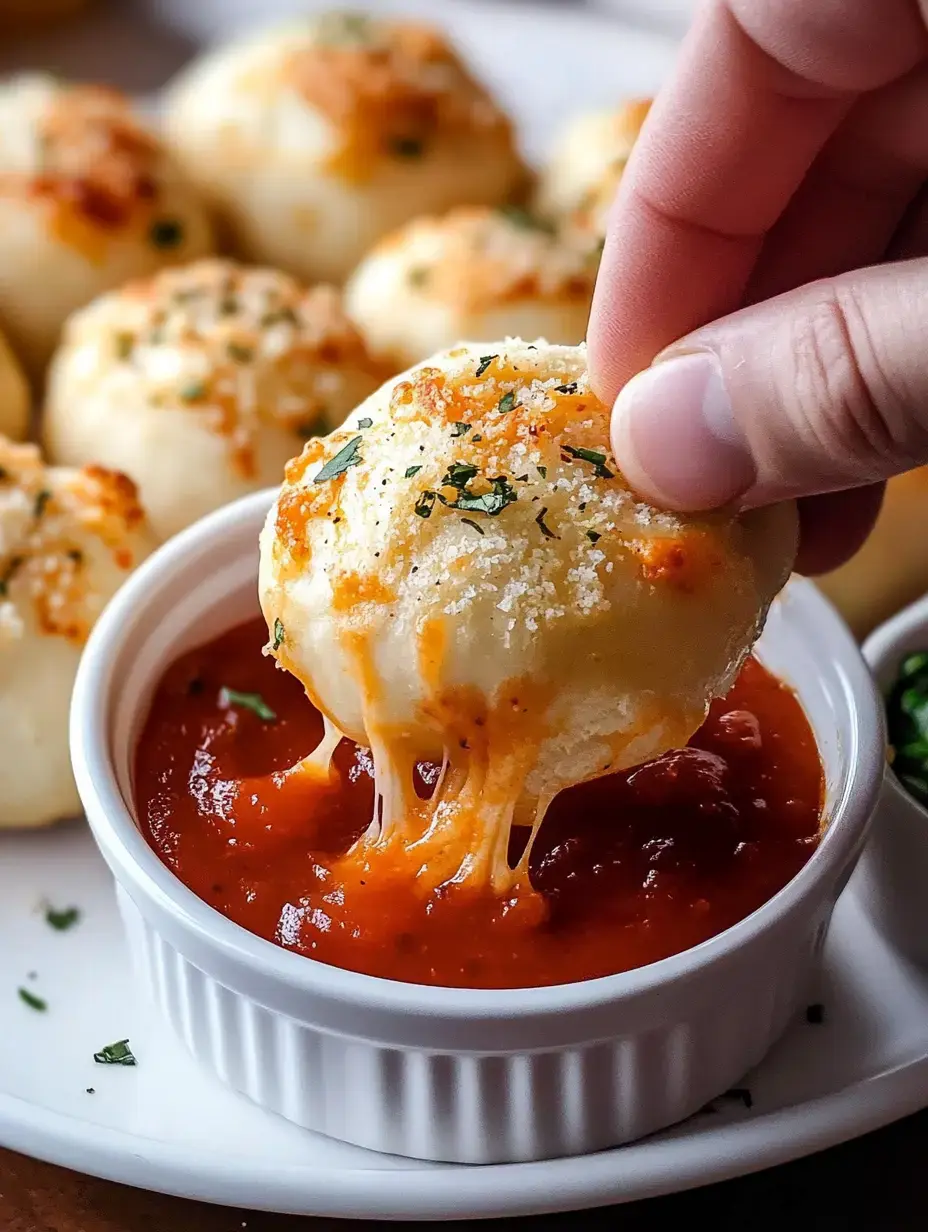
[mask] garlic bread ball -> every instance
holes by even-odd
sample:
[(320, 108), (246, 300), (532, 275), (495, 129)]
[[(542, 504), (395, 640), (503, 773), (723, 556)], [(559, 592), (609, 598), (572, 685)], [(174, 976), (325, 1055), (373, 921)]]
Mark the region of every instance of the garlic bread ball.
[(224, 221), (229, 243), (240, 258), (272, 264), (310, 280), (342, 281), (375, 240), (418, 214), (443, 211), (458, 203), (499, 204), (521, 187), (526, 174), (515, 147), (510, 123), (439, 31), (429, 26), (344, 13), (312, 17), (209, 52), (183, 75), (170, 94), (166, 112), (167, 132), (185, 167)]
[(75, 466), (91, 460), (124, 471), (136, 482), (155, 533), (165, 539), (212, 510), (251, 491), (280, 483), (286, 462), (300, 452), (307, 436), (328, 431), (379, 384), (382, 373), (369, 357), (360, 336), (342, 311), (339, 293), (330, 287), (306, 288), (278, 271), (210, 259), (158, 274), (101, 297), (69, 319), (62, 345), (50, 368), (43, 431), (50, 459)]
[(441, 217), (417, 219), (381, 241), (361, 263), (345, 287), (346, 307), (374, 353), (399, 371), (459, 342), (464, 337), (542, 336), (556, 343), (575, 345), (585, 338), (599, 256), (586, 245), (567, 242), (525, 211), (517, 208), (460, 207)]
[(149, 553), (153, 545), (133, 484), (126, 477), (92, 465), (81, 470), (47, 467), (35, 445), (16, 445), (0, 437), (0, 748), (0, 828), (41, 826), (81, 812), (69, 762), (68, 719), (71, 692), (83, 644), (102, 609), (134, 567)]
[[(795, 554), (797, 523), (793, 504), (735, 516), (726, 512), (692, 518), (660, 511), (638, 501), (617, 471), (609, 446), (609, 409), (590, 392), (585, 348), (510, 340), (448, 350), (385, 385), (328, 439), (311, 441), (287, 469), (286, 481), (262, 531), (259, 594), (271, 637), (268, 651), (303, 683), (309, 696), (337, 730), (372, 749), (380, 805), (368, 839), (374, 848), (407, 845), (422, 870), (420, 883), (441, 884), (449, 878), (506, 889), (525, 873), (506, 862), (510, 823), (538, 825), (552, 796), (566, 786), (647, 760), (689, 740), (713, 699), (727, 691), (762, 627), (770, 601), (787, 579)], [(426, 805), (413, 790), (413, 765), (428, 758), (445, 764), (442, 784)]]
[(651, 100), (632, 100), (616, 110), (583, 114), (569, 123), (557, 139), (550, 160), (539, 178), (533, 206), (541, 216), (552, 220), (570, 232), (600, 241), (605, 234), (609, 211), (633, 148), (650, 109)]
[(0, 434), (12, 440), (21, 440), (28, 434), (31, 405), (31, 398), (28, 382), (21, 366), (5, 336), (0, 331)]
[(0, 82), (0, 319), (31, 376), (37, 377), (54, 348), (61, 325), (70, 313), (106, 289), (174, 262), (189, 260), (211, 251), (213, 238), (205, 210), (156, 136), (132, 113), (128, 100), (116, 91), (94, 86), (64, 84), (46, 76), (28, 74)]

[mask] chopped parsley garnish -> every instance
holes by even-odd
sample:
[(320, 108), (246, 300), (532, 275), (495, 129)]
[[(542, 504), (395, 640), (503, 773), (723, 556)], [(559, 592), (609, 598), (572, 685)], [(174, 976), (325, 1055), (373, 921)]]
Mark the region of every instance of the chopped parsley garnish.
[(418, 159), (424, 154), (424, 143), (420, 138), (399, 135), (391, 138), (389, 144), (391, 152), (400, 158), (409, 159)]
[(471, 431), (472, 425), (469, 424), (462, 421), (457, 421), (453, 424), (451, 436), (455, 438), (462, 437)]
[(123, 1039), (111, 1044), (104, 1046), (100, 1051), (93, 1054), (94, 1061), (99, 1064), (128, 1066), (133, 1067), (137, 1065), (137, 1061), (130, 1048), (128, 1039)]
[(171, 219), (163, 219), (154, 221), (149, 230), (149, 239), (154, 246), (161, 249), (168, 249), (178, 247), (183, 241), (184, 235), (183, 226), (179, 221)]
[(367, 429), (373, 426), (373, 422), (372, 418), (368, 417), (362, 417), (358, 422), (358, 429)]
[(47, 1002), (34, 994), (28, 989), (24, 987), (18, 987), (18, 995), (20, 1000), (32, 1009), (38, 1012), (45, 1012), (48, 1008)]
[(474, 443), (480, 442), (483, 440), (483, 436), (477, 433), (472, 439)]
[(408, 273), (408, 281), (411, 286), (418, 288), (422, 287), (428, 282), (430, 270), (426, 267), (421, 266), (417, 266), (410, 269)]
[(194, 402), (203, 399), (206, 393), (206, 384), (200, 380), (194, 380), (185, 384), (179, 391), (179, 396), (183, 401), (190, 402)]
[(820, 1003), (814, 1003), (806, 1007), (806, 1020), (809, 1024), (816, 1025), (821, 1025), (824, 1021), (824, 1006)]
[(414, 508), (415, 514), (422, 518), (426, 519), (430, 517), (438, 495), (432, 491), (426, 490), (421, 493), (416, 502)]
[(227, 346), (226, 350), (230, 358), (237, 362), (246, 363), (251, 361), (254, 356), (254, 352), (253, 348), (234, 342), (230, 342)]
[(606, 457), (604, 453), (583, 447), (575, 448), (568, 445), (561, 445), (562, 452), (570, 457), (591, 463), (596, 467), (596, 476), (602, 478), (613, 478), (613, 474), (605, 465)]
[(134, 346), (134, 341), (133, 336), (129, 333), (121, 332), (116, 334), (115, 339), (115, 347), (118, 358), (125, 361), (132, 353)]
[(8, 588), (16, 573), (24, 562), (24, 557), (20, 556), (13, 556), (0, 576), (0, 598), (6, 597), (8, 592)]
[(239, 306), (237, 298), (227, 293), (221, 300), (218, 307), (219, 316), (228, 316), (235, 315), (239, 310)]
[(404, 478), (408, 479), (413, 477), (422, 470), (422, 465), (412, 465), (407, 468), (404, 474)]
[(220, 706), (249, 710), (264, 722), (275, 722), (277, 717), (275, 712), (269, 707), (258, 693), (241, 692), (224, 687), (220, 690), (219, 701)]
[(555, 234), (555, 227), (548, 221), (539, 217), (522, 207), (514, 205), (505, 205), (498, 207), (498, 212), (513, 226), (523, 230), (537, 231), (551, 235)]
[(578, 385), (576, 381), (559, 385), (555, 387), (556, 391), (563, 394), (573, 394), (577, 392)]
[(282, 622), (279, 618), (275, 618), (273, 629), (273, 633), (272, 650), (278, 650), (285, 640), (285, 630)]
[(36, 495), (33, 511), (33, 515), (36, 520), (40, 519), (43, 515), (52, 496), (51, 490), (43, 489)]
[(516, 407), (515, 398), (515, 391), (508, 391), (501, 396), (497, 408), (500, 413), (507, 413), (512, 411)]
[(315, 483), (331, 480), (343, 474), (351, 467), (361, 463), (362, 458), (359, 452), (359, 447), (363, 439), (360, 435), (350, 441), (331, 459), (323, 466), (313, 479)]
[(476, 530), (480, 535), (484, 535), (485, 533), (484, 529), (476, 522), (469, 518), (465, 517), (460, 520), (465, 524)]
[(481, 377), (487, 370), (493, 361), (498, 358), (498, 355), (481, 356), (479, 363), (475, 373), (476, 377)]
[(60, 910), (48, 906), (45, 912), (45, 919), (48, 925), (57, 931), (67, 931), (78, 923), (81, 914), (79, 909), (73, 906)]
[(536, 524), (539, 526), (543, 534), (546, 538), (555, 539), (560, 538), (546, 524), (544, 519), (548, 511), (547, 507), (543, 507), (535, 519)]
[(299, 322), (294, 308), (287, 306), (282, 307), (270, 310), (261, 318), (260, 325), (265, 328), (284, 322), (295, 325)]
[(889, 694), (886, 703), (889, 742), (893, 750), (892, 770), (900, 782), (914, 799), (928, 808), (928, 652), (915, 652), (907, 655), (900, 665), (896, 681)]
[(478, 475), (478, 467), (472, 464), (457, 462), (452, 462), (442, 480), (442, 486), (451, 486), (463, 491), (471, 480)]
[(590, 542), (594, 544), (601, 538), (601, 534), (593, 530), (587, 530), (586, 535)]
[(439, 497), (446, 506), (462, 511), (483, 513), (489, 516), (496, 516), (517, 499), (517, 495), (507, 477), (500, 476), (490, 479), (491, 491), (478, 495), (462, 490), (454, 503)]
[(540, 464), (537, 468), (538, 473), (542, 479), (546, 479), (547, 475), (547, 467)]

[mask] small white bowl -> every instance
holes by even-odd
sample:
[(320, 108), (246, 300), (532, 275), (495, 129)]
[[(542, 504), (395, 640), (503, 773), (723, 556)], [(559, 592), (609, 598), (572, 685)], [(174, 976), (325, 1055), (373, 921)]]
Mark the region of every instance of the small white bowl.
[(255, 937), (202, 902), (165, 867), (137, 829), (132, 798), (132, 756), (159, 676), (177, 655), (256, 613), (257, 534), (275, 494), (268, 491), (220, 510), (164, 546), (131, 578), (101, 618), (84, 653), (73, 700), (71, 738), (77, 783), (97, 842), (117, 881), (119, 900), (136, 968), (156, 1001), (195, 1055), (253, 1101), (313, 1130), (378, 1151), (436, 1160), (494, 1163), (589, 1152), (640, 1137), (687, 1117), (738, 1080), (760, 1060), (799, 1009), (834, 905), (860, 853), (880, 787), (884, 747), (882, 709), (862, 657), (837, 616), (809, 583), (795, 581), (773, 610), (760, 647), (765, 664), (795, 687), (814, 728), (827, 773), (826, 832), (811, 860), (781, 892), (737, 926), (683, 953), (626, 974), (555, 987), (489, 991), (404, 984), (323, 965)]
[[(866, 854), (858, 873), (858, 886), (866, 898), (872, 919), (896, 949), (918, 965), (928, 968), (928, 811), (907, 793), (888, 764), (885, 769), (883, 796)], [(928, 649), (928, 600), (927, 596), (905, 609), (874, 632), (864, 645), (863, 652), (881, 690), (886, 694), (895, 681), (902, 659), (911, 652)]]

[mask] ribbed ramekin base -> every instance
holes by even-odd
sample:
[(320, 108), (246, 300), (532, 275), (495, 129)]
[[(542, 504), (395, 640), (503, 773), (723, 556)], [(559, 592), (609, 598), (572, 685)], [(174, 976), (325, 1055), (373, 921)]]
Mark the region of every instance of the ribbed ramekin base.
[(204, 973), (154, 930), (124, 890), (119, 890), (119, 901), (135, 969), (152, 999), (196, 1058), (252, 1101), (302, 1127), (379, 1152), (432, 1160), (480, 1164), (525, 1161), (591, 1152), (640, 1138), (692, 1115), (758, 1063), (802, 1003), (807, 973), (825, 926), (807, 927), (784, 955), (783, 941), (731, 967), (722, 980), (717, 976), (686, 1018), (627, 1035), (621, 1033), (621, 1007), (617, 1007), (616, 1037), (553, 1050), (478, 1054), (402, 1049), (313, 1027), (311, 1001), (302, 1022), (261, 1005)]

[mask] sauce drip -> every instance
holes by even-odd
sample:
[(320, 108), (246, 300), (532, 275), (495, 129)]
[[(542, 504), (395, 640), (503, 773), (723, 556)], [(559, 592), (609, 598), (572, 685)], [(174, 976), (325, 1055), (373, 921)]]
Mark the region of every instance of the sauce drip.
[[(165, 864), (204, 901), (250, 931), (293, 951), (333, 965), (406, 982), (465, 987), (528, 987), (571, 982), (631, 970), (707, 940), (757, 909), (797, 873), (817, 846), (824, 795), (822, 767), (811, 730), (795, 696), (751, 658), (727, 698), (716, 703), (690, 745), (642, 766), (569, 789), (555, 799), (541, 827), (528, 867), (535, 894), (497, 897), (452, 883), (424, 893), (415, 887), (409, 866), (345, 861), (344, 854), (369, 825), (375, 803), (370, 752), (344, 739), (336, 750), (334, 778), (285, 773), (320, 742), (323, 722), (295, 679), (261, 654), (268, 630), (259, 618), (185, 655), (168, 669), (156, 693), (136, 757), (135, 794), (142, 831)], [(424, 762), (417, 767), (416, 793), (428, 797), (440, 768)], [(514, 865), (526, 832), (515, 831), (509, 855)]]

